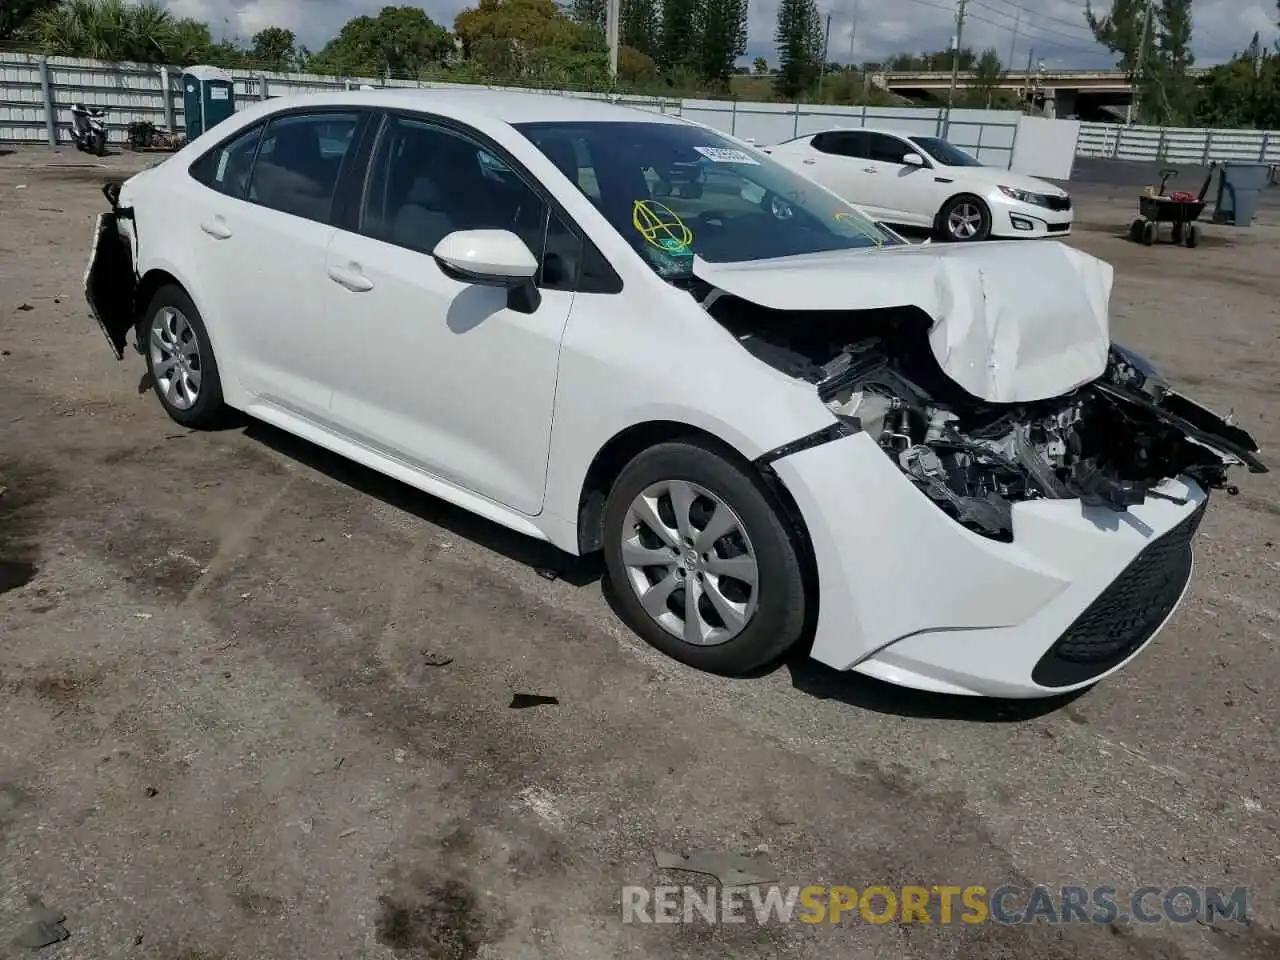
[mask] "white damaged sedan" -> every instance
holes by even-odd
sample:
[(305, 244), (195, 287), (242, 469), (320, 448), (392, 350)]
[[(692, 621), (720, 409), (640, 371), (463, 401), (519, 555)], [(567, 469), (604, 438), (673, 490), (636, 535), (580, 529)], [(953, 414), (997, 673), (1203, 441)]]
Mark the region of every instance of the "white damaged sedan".
[(1089, 686), (1138, 655), (1172, 614), (1191, 576), (1193, 539), (1211, 488), (1224, 486), (1229, 466), (1265, 471), (1249, 435), (1173, 390), (1146, 362), (1110, 341), (1111, 267), (1059, 243), (912, 246), (885, 232), (843, 201), (749, 146), (680, 119), (570, 98), (484, 91), (401, 90), (335, 93), (254, 103), (154, 168), (105, 190), (112, 209), (100, 217), (85, 281), (88, 301), (119, 359), (132, 335), (171, 418), (198, 428), (232, 407), (573, 555), (602, 551), (617, 614), (647, 642), (688, 665), (734, 675), (758, 670), (803, 642), (819, 662), (925, 691), (1036, 698)]

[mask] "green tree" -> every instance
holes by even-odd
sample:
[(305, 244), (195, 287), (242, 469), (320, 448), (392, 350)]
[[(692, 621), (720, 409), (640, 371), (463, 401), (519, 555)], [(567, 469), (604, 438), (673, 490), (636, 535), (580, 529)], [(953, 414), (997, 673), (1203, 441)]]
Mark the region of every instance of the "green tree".
[(433, 66), (442, 63), (454, 50), (449, 32), (431, 20), (420, 7), (405, 6), (383, 8), (375, 17), (361, 16), (348, 21), (338, 35), (308, 61), (308, 69), (348, 76), (390, 76), (416, 78)]
[(207, 27), (192, 21), (175, 19), (158, 0), (127, 3), (122, 0), (66, 0), (58, 5), (41, 10), (29, 23), (30, 34), (54, 54), (98, 59), (113, 62), (127, 61), (150, 63), (190, 63), (203, 58), (210, 45)]
[(607, 0), (572, 0), (569, 6), (569, 16), (576, 22), (584, 26), (591, 27), (598, 30), (602, 36), (606, 33), (607, 25)]
[(1191, 0), (1162, 0), (1157, 12), (1158, 34), (1152, 59), (1154, 102), (1148, 101), (1152, 116), (1161, 124), (1177, 124), (1189, 121), (1194, 108), (1196, 84), (1189, 72), (1195, 61), (1191, 51), (1192, 33)]
[(763, 57), (757, 56), (753, 61), (753, 72), (758, 75), (762, 75), (767, 74), (769, 69), (767, 60)]
[(254, 35), (248, 57), (257, 66), (275, 71), (284, 71), (292, 69), (296, 64), (298, 54), (295, 35), (291, 30), (272, 25)]
[(998, 53), (994, 48), (988, 48), (982, 52), (973, 68), (974, 78), (969, 93), (969, 98), (976, 106), (989, 107), (993, 102), (1004, 74), (1003, 66)]
[(736, 59), (744, 53), (746, 47), (748, 6), (746, 0), (703, 0), (699, 8), (698, 37), (698, 69), (701, 77), (717, 91), (727, 90), (729, 78), (733, 73)]
[(525, 81), (531, 84), (599, 88), (608, 84), (608, 59), (602, 35), (596, 28), (579, 24), (556, 5), (555, 0), (480, 0), (477, 7), (463, 11), (455, 17), (454, 27), (465, 54), (486, 77)]
[(30, 25), (37, 15), (58, 5), (61, 0), (5, 0), (0, 5), (0, 41), (19, 38)]
[(660, 48), (661, 32), (658, 0), (621, 0), (620, 9), (620, 42), (654, 60), (658, 58)]
[(807, 93), (815, 84), (822, 65), (823, 41), (822, 24), (815, 0), (780, 0), (775, 36), (778, 65), (774, 86), (776, 94), (783, 99), (794, 100)]
[(705, 0), (662, 0), (661, 32), (657, 60), (663, 70), (669, 72), (680, 66), (697, 71), (699, 63), (699, 51), (700, 39), (698, 30), (701, 20), (701, 8)]
[(1263, 50), (1260, 35), (1255, 34), (1248, 48), (1227, 62), (1209, 69), (1200, 79), (1193, 121), (1204, 126), (1273, 129), (1280, 127), (1280, 55)]

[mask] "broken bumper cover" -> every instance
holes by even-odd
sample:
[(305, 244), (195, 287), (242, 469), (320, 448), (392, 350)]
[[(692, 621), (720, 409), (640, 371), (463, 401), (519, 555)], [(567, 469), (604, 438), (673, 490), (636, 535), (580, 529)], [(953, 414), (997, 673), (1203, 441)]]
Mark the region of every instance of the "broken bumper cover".
[(915, 489), (868, 435), (858, 433), (782, 457), (771, 466), (793, 496), (808, 527), (816, 563), (820, 600), (812, 657), (839, 670), (853, 670), (903, 686), (940, 693), (1022, 698), (1050, 696), (1085, 687), (1121, 668), (1154, 638), (1181, 600), (1191, 574), (1191, 541), (1207, 502), (1207, 493), (1188, 478), (1167, 481), (1156, 496), (1124, 511), (1086, 506), (1077, 500), (1034, 500), (1013, 506), (1014, 542), (1005, 544), (972, 533), (945, 515)]

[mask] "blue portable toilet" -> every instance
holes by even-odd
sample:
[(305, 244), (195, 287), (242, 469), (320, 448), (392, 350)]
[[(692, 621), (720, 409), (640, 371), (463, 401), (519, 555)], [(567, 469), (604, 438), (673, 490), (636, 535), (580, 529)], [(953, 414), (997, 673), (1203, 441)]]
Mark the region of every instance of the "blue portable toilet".
[(230, 74), (216, 67), (198, 64), (184, 70), (182, 76), (184, 99), (185, 129), (187, 141), (193, 140), (220, 122), (232, 116), (235, 110), (234, 81)]

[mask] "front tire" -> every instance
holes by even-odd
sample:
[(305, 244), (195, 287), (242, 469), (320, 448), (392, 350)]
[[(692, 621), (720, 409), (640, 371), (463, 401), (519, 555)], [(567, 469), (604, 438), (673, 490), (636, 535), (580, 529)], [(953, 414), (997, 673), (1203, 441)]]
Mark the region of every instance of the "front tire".
[(970, 195), (960, 195), (949, 200), (939, 212), (937, 224), (939, 239), (946, 242), (973, 242), (987, 240), (991, 233), (993, 222), (990, 210), (986, 203), (978, 197)]
[(642, 452), (624, 469), (611, 490), (604, 514), (604, 559), (616, 607), (627, 626), (658, 650), (685, 664), (714, 673), (733, 676), (747, 675), (778, 659), (799, 640), (804, 629), (807, 599), (801, 557), (772, 495), (749, 467), (694, 442), (667, 442)]
[(219, 423), (225, 411), (217, 364), (203, 320), (186, 291), (174, 285), (166, 285), (155, 293), (138, 330), (156, 395), (170, 417), (179, 424), (193, 428), (213, 427)]

